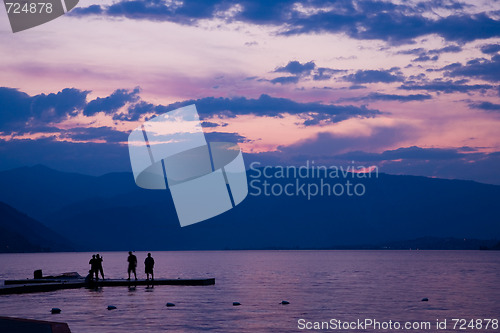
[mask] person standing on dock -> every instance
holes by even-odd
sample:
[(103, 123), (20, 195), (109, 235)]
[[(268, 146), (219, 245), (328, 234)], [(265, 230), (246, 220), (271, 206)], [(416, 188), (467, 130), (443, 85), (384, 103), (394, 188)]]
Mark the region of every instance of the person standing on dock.
[(151, 280), (154, 280), (154, 272), (153, 274), (154, 263), (155, 263), (153, 258), (151, 257), (151, 253), (148, 253), (147, 257), (144, 262), (145, 266), (145, 272), (147, 276), (147, 280), (149, 280), (149, 274), (151, 274)]
[(96, 255), (92, 255), (92, 257), (89, 262), (89, 264), (91, 267), (89, 272), (91, 277), (91, 279), (93, 279), (95, 273), (95, 278), (97, 282), (98, 278), (98, 274), (97, 267)]
[(137, 257), (131, 253), (133, 252), (131, 251), (129, 251), (129, 255), (127, 260), (128, 262), (128, 280), (130, 280), (131, 274), (131, 272), (133, 272), (135, 277), (135, 280), (137, 280), (136, 270), (137, 264)]
[(96, 279), (97, 281), (98, 274), (100, 271), (102, 278), (103, 280), (104, 278), (103, 267), (102, 265), (103, 259), (104, 258), (99, 256), (101, 255), (97, 254), (95, 259), (96, 265)]

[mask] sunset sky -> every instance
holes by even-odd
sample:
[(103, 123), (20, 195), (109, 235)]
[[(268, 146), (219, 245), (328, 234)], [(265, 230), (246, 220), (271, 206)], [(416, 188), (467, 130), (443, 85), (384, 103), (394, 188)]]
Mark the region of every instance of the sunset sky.
[(127, 143), (128, 133), (145, 119), (195, 102), (209, 140), (238, 142), (245, 153), (245, 162), (261, 161), (263, 165), (301, 165), (310, 160), (326, 165), (358, 164), (379, 166), (379, 172), (472, 180), (500, 185), (500, 4), (495, 1), (356, 1), (352, 0), (198, 1), (82, 1), (68, 14), (43, 25), (13, 34), (5, 10), (0, 12), (0, 170), (40, 163), (59, 170), (100, 175), (115, 171), (130, 171)]

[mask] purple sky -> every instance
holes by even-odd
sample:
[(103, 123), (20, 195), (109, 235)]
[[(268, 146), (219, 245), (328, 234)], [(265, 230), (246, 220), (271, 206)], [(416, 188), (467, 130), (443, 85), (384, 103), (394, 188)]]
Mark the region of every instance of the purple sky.
[(36, 28), (12, 34), (4, 9), (0, 12), (0, 170), (39, 163), (61, 170), (95, 174), (130, 170), (126, 144), (128, 133), (145, 119), (183, 105), (196, 103), (209, 139), (240, 142), (247, 162), (258, 160), (265, 164), (304, 164), (308, 160), (327, 165), (357, 164), (379, 166), (380, 172), (464, 179), (500, 184), (500, 88), (500, 6), (493, 1), (326, 1), (320, 0), (298, 1), (157, 1), (83, 1), (69, 14)]

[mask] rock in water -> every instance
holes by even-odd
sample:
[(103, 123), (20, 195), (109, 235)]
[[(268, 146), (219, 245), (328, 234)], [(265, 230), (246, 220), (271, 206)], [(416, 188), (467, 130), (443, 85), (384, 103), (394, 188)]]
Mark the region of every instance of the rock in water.
[(57, 308), (52, 308), (51, 311), (52, 314), (57, 314), (61, 313), (61, 309)]

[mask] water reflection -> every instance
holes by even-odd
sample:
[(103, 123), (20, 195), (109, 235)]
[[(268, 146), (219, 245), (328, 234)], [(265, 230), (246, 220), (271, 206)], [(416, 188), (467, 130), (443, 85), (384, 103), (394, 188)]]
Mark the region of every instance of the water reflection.
[[(225, 252), (155, 252), (155, 278), (177, 278), (216, 277), (215, 286), (156, 286), (148, 288), (144, 286), (104, 287), (97, 291), (80, 289), (25, 295), (0, 296), (0, 314), (47, 320), (55, 320), (49, 312), (52, 307), (62, 308), (56, 320), (68, 322), (74, 333), (103, 331), (111, 333), (126, 332), (192, 331), (238, 332), (285, 332), (296, 331), (298, 318), (313, 320), (375, 318), (382, 320), (427, 320), (434, 321), (438, 318), (466, 317), (473, 318), (498, 316), (500, 312), (500, 252), (463, 251), (231, 251)], [(22, 278), (31, 276), (34, 269), (41, 268), (48, 274), (56, 274), (66, 271), (83, 271), (87, 269), (88, 253), (46, 254), (0, 255), (1, 277)], [(106, 253), (106, 278), (127, 278), (127, 267), (123, 253)], [(107, 311), (109, 304), (117, 305), (117, 311)], [(175, 303), (176, 307), (166, 308), (166, 302)], [(279, 303), (285, 299), (291, 303), (285, 306)], [(428, 297), (430, 302), (420, 302), (423, 297)], [(18, 266), (21, 257), (24, 267)], [(232, 306), (236, 300), (241, 306)], [(146, 254), (137, 253), (140, 258)]]

